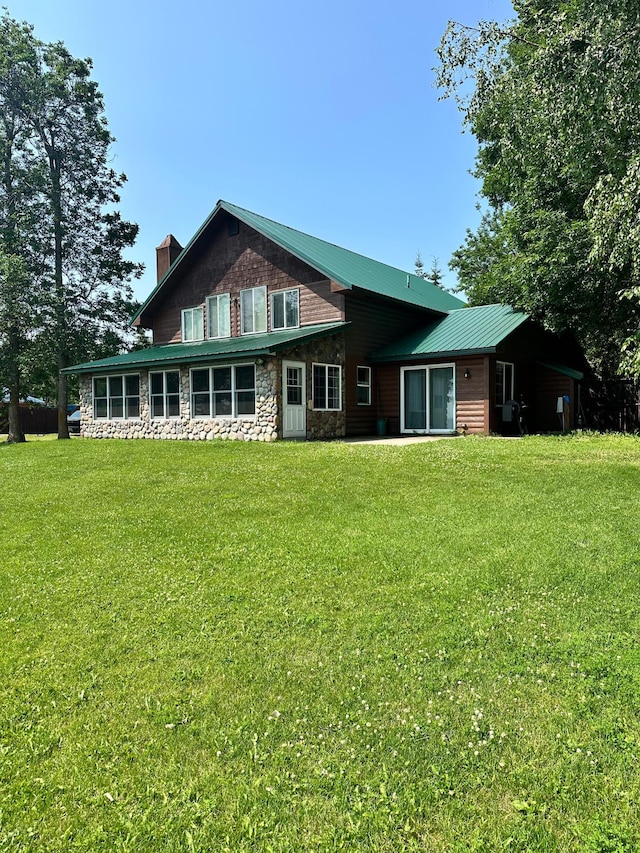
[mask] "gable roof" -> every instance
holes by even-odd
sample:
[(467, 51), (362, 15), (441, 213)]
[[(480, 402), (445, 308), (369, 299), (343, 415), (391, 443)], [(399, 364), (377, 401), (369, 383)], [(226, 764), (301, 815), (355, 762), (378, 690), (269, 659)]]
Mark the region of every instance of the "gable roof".
[(132, 323), (139, 319), (157, 297), (168, 288), (194, 246), (198, 243), (210, 224), (221, 211), (225, 211), (324, 275), (349, 290), (357, 288), (443, 314), (456, 309), (464, 307), (464, 303), (452, 294), (414, 275), (371, 259), (276, 222), (220, 199), (212, 212), (132, 319)]
[(375, 352), (370, 358), (377, 362), (404, 360), (412, 360), (433, 356), (441, 357), (446, 356), (492, 353), (505, 338), (529, 319), (529, 315), (504, 305), (490, 305), (486, 306), (470, 307), (454, 311), (442, 318), (436, 320), (424, 328), (401, 339)]
[(132, 351), (111, 357), (67, 367), (60, 372), (67, 374), (98, 373), (114, 370), (134, 370), (143, 367), (153, 369), (161, 369), (187, 363), (225, 361), (245, 358), (252, 359), (277, 353), (296, 344), (300, 344), (341, 332), (351, 324), (345, 322), (335, 322), (325, 324), (302, 327), (298, 329), (185, 343), (169, 343)]

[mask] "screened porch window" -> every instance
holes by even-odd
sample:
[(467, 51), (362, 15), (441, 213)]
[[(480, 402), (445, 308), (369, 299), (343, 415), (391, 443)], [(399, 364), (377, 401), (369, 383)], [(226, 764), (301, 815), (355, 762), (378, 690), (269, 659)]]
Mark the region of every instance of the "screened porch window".
[(140, 414), (139, 376), (131, 374), (99, 377), (93, 377), (93, 399), (94, 419), (138, 419)]
[(193, 418), (226, 417), (230, 418), (255, 416), (256, 407), (255, 368), (254, 364), (246, 364), (197, 369), (191, 370), (191, 412)]
[(172, 371), (156, 372), (150, 373), (150, 401), (152, 418), (175, 418), (180, 416), (179, 379), (179, 370)]

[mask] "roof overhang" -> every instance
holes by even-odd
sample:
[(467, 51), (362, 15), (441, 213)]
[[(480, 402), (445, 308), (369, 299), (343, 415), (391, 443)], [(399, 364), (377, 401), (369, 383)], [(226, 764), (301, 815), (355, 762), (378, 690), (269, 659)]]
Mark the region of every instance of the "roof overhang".
[(398, 354), (388, 355), (371, 355), (368, 360), (374, 363), (416, 363), (434, 359), (443, 359), (459, 357), (466, 357), (478, 355), (487, 355), (497, 353), (497, 347), (485, 347), (487, 348), (465, 349), (459, 349), (447, 351), (429, 351), (417, 353)]
[(165, 344), (125, 353), (113, 357), (71, 366), (60, 371), (64, 374), (103, 374), (117, 370), (124, 371), (145, 368), (157, 368), (161, 369), (188, 364), (228, 361), (247, 360), (273, 355), (299, 345), (343, 332), (350, 324), (345, 321), (327, 324), (303, 327), (299, 329), (222, 339), (200, 341), (186, 344), (176, 343)]

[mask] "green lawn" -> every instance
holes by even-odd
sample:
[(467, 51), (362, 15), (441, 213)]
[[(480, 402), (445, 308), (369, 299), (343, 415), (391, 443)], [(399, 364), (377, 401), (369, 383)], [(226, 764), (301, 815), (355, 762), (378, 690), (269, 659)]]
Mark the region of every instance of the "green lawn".
[(508, 441), (469, 438), (399, 447), (334, 444), (47, 441), (0, 447), (2, 558), (0, 564), (0, 851), (7, 851), (444, 851), (634, 851), (640, 848), (640, 549), (639, 545), (640, 439), (586, 436)]

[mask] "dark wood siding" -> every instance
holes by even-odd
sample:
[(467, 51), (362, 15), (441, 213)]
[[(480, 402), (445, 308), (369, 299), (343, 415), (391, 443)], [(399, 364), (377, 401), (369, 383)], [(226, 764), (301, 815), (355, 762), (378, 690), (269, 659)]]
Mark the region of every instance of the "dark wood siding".
[[(354, 289), (345, 293), (345, 318), (352, 325), (346, 330), (345, 397), (348, 435), (358, 435), (375, 434), (377, 416), (388, 418), (388, 431), (399, 430), (399, 414), (398, 379), (395, 380), (395, 390), (391, 390), (394, 383), (388, 370), (369, 362), (368, 357), (371, 353), (427, 324), (433, 315), (414, 307), (378, 298), (371, 294)], [(356, 401), (357, 369), (359, 365), (372, 366), (372, 398), (370, 406), (358, 405)], [(393, 401), (396, 405), (394, 410), (390, 405)], [(399, 376), (399, 368), (395, 368), (395, 373)]]
[(558, 397), (568, 396), (570, 401), (565, 410), (565, 429), (572, 429), (575, 421), (575, 413), (576, 395), (575, 380), (548, 368), (539, 367), (537, 374), (537, 391), (535, 403), (536, 407), (536, 430), (541, 431), (558, 431), (562, 429), (562, 420), (557, 411), (557, 403)]
[[(469, 356), (471, 357), (456, 359), (456, 396), (457, 400), (456, 419), (456, 425), (458, 430), (468, 433), (487, 433), (489, 429), (488, 357), (480, 356)], [(465, 372), (469, 374), (465, 379)]]
[(376, 388), (379, 404), (379, 415), (387, 420), (387, 430), (390, 435), (398, 435), (400, 430), (400, 366), (384, 364), (376, 367), (377, 388)]
[[(266, 285), (269, 293), (279, 289), (300, 287), (300, 326), (344, 320), (344, 295), (340, 292), (334, 292), (328, 279), (322, 279), (320, 273), (241, 222), (238, 235), (229, 235), (225, 220), (221, 218), (210, 224), (210, 234), (203, 235), (199, 243), (191, 249), (184, 262), (184, 268), (178, 268), (180, 277), (161, 302), (153, 306), (152, 324), (154, 343), (180, 342), (181, 338), (181, 312), (184, 308), (204, 306), (207, 296), (225, 293), (231, 294), (231, 329), (234, 336), (240, 334), (239, 294), (241, 290)], [(268, 328), (271, 329), (270, 304), (268, 300)]]
[[(412, 366), (447, 364), (455, 363), (456, 399), (456, 428), (467, 433), (485, 433), (489, 431), (489, 402), (487, 390), (487, 379), (489, 368), (489, 359), (484, 356), (472, 356), (455, 359), (451, 358), (428, 359), (412, 362)], [(381, 416), (387, 418), (389, 434), (398, 434), (400, 429), (401, 379), (401, 364), (386, 364), (378, 366), (377, 371)], [(469, 378), (465, 379), (465, 371), (469, 371)]]

